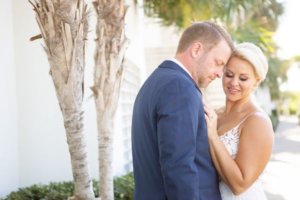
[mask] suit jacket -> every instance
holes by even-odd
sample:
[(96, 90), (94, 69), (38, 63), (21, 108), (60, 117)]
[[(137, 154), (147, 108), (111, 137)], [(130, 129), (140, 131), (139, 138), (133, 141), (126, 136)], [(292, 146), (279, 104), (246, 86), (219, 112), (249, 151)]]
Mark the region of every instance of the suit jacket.
[(221, 200), (218, 184), (218, 176), (211, 160), (207, 135), (207, 129), (201, 95), (201, 93), (193, 79), (179, 66), (175, 63), (171, 61), (164, 61), (149, 77), (145, 82), (139, 92), (136, 98), (133, 111), (132, 128), (132, 151), (135, 186), (135, 200)]

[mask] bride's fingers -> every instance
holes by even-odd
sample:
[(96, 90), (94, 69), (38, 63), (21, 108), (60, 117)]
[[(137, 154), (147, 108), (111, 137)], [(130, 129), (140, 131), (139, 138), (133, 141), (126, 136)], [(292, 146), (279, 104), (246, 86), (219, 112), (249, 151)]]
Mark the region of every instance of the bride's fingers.
[(213, 119), (215, 114), (212, 110), (206, 107), (204, 107), (205, 116), (206, 114), (209, 119)]
[(210, 107), (204, 106), (204, 111), (207, 115), (211, 115), (210, 112), (211, 114), (211, 110), (208, 108)]
[(205, 114), (208, 114), (208, 107), (207, 109), (204, 105), (204, 110)]
[(205, 113), (205, 118), (206, 122), (209, 122), (209, 118)]

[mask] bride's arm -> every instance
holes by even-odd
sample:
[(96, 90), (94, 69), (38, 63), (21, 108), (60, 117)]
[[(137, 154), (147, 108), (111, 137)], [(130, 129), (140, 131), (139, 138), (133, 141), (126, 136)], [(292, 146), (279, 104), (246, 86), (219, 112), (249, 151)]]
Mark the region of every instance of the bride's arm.
[(241, 193), (251, 186), (261, 173), (265, 167), (271, 155), (274, 133), (269, 119), (262, 114), (255, 114), (245, 121), (241, 130), (239, 144), (239, 149), (235, 160), (231, 157), (223, 144), (219, 139), (216, 129), (216, 115), (210, 110), (206, 109), (207, 114), (206, 118), (208, 130), (210, 149), (213, 161), (221, 178), (231, 189), (234, 194), (239, 194)]
[[(214, 165), (217, 170), (219, 175), (224, 182), (226, 183), (228, 182), (226, 176), (223, 175), (221, 167), (222, 167), (222, 163), (220, 163), (218, 158), (220, 155), (220, 154), (224, 154), (224, 155), (220, 157), (231, 157), (225, 148), (225, 147), (221, 142), (219, 139), (219, 137), (217, 131), (217, 123), (218, 117), (216, 113), (209, 109), (209, 105), (208, 107), (206, 103), (205, 105), (205, 109), (206, 113), (205, 117), (206, 119), (208, 131), (208, 135), (210, 147), (210, 151), (211, 155)], [(219, 108), (221, 109), (216, 110), (217, 113), (220, 113), (223, 108)], [(219, 152), (221, 153), (215, 153), (215, 151), (219, 148), (220, 148)], [(216, 144), (217, 148), (216, 148), (211, 144)], [(209, 114), (210, 112), (210, 116)]]

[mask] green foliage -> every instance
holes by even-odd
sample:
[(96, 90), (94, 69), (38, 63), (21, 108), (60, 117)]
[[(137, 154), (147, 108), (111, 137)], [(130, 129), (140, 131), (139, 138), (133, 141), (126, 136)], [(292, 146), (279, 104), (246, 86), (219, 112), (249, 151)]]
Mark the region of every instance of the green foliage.
[(14, 192), (13, 192), (6, 197), (5, 200), (64, 200), (66, 199), (73, 194), (74, 188), (73, 182), (62, 182), (60, 183), (51, 183), (48, 185), (36, 185), (36, 184), (29, 187), (19, 189), (18, 191)]
[[(7, 197), (0, 200), (65, 200), (73, 195), (74, 191), (74, 185), (72, 181), (67, 182), (51, 183), (47, 185), (36, 184), (29, 187), (21, 188), (17, 191), (10, 193)], [(133, 200), (134, 181), (132, 172), (124, 176), (118, 177), (114, 179), (114, 191), (116, 200)], [(93, 180), (93, 189), (96, 196), (99, 196), (98, 183), (97, 181)]]
[(133, 174), (132, 172), (128, 174), (117, 178), (114, 181), (114, 189), (115, 199), (118, 200), (133, 200), (134, 182)]
[(287, 80), (287, 72), (291, 64), (290, 60), (282, 60), (276, 57), (270, 57), (269, 60), (269, 68), (268, 75), (266, 81), (270, 89), (272, 99), (279, 99), (280, 97), (279, 85)]
[(300, 114), (300, 93), (294, 92), (282, 92), (281, 96), (280, 97), (280, 105), (281, 105), (280, 109), (282, 113), (286, 113), (291, 115), (295, 115)]
[(298, 66), (300, 67), (299, 63), (300, 61), (300, 55), (297, 55), (293, 57), (292, 60), (294, 62), (298, 62)]
[(167, 26), (171, 25), (175, 25), (180, 28), (186, 27), (190, 24), (191, 20), (195, 19), (195, 16), (197, 12), (204, 17), (208, 11), (204, 12), (203, 11), (198, 9), (194, 9), (196, 5), (197, 8), (197, 1), (187, 0), (145, 0), (144, 2), (144, 6), (146, 15), (159, 18), (162, 19), (162, 23)]
[(296, 102), (291, 102), (289, 105), (289, 111), (290, 115), (296, 115), (298, 112), (299, 108), (299, 104), (294, 103)]
[(262, 47), (267, 53), (272, 53), (276, 50), (276, 46), (272, 38), (274, 32), (278, 25), (278, 18), (283, 12), (283, 6), (275, 0), (270, 0), (266, 1), (262, 0), (212, 0), (208, 1), (204, 0), (199, 1), (191, 0), (144, 0), (144, 6), (146, 15), (162, 19), (162, 23), (165, 25), (174, 25), (180, 28), (183, 28), (191, 24), (192, 21), (205, 20), (213, 20), (225, 23), (233, 37), (237, 42), (244, 41), (252, 42)]

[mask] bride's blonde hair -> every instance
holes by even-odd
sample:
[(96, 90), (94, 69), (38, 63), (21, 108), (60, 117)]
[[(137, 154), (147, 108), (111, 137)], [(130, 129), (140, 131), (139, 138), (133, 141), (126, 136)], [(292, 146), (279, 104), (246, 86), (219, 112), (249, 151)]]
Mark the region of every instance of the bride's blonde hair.
[(260, 81), (263, 81), (266, 77), (266, 75), (268, 71), (268, 62), (264, 54), (260, 48), (252, 43), (246, 42), (244, 42), (236, 45), (234, 50), (232, 54), (232, 57), (237, 57), (245, 60), (249, 62), (254, 68), (254, 70), (256, 74)]

